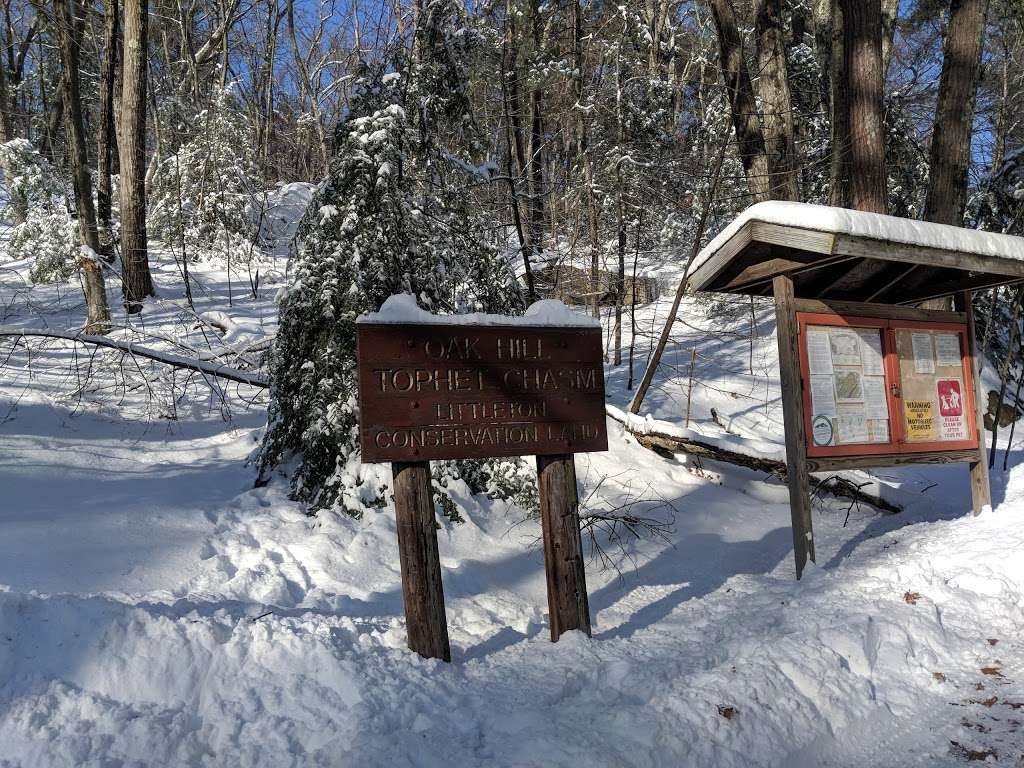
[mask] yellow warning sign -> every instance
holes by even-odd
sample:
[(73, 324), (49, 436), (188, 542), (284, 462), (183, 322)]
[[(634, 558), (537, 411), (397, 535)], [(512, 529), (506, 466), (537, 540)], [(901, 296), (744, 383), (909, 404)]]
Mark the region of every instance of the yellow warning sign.
[(912, 442), (926, 442), (936, 440), (936, 433), (934, 415), (934, 403), (930, 400), (904, 400), (904, 407), (907, 430), (907, 441)]

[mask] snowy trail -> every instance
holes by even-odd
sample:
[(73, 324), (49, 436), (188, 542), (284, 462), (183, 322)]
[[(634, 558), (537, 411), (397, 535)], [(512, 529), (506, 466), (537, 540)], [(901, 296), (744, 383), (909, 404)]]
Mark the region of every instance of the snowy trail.
[(5, 455), (0, 467), (4, 534), (0, 539), (0, 582), (13, 588), (49, 592), (96, 592), (110, 590), (138, 593), (168, 587), (213, 527), (203, 512), (216, 508), (251, 484), (251, 473), (245, 469), (245, 441), (238, 439), (243, 428), (231, 430), (215, 424), (179, 426), (160, 422), (142, 426), (87, 414), (73, 415), (63, 407), (21, 402), (0, 430)]
[[(0, 768), (218, 766), (597, 766), (725, 768), (959, 766), (991, 751), (998, 764), (1015, 765), (1024, 755), (1024, 470), (1013, 453), (1010, 473), (994, 475), (995, 512), (972, 519), (964, 467), (921, 467), (862, 475), (907, 508), (897, 517), (827, 501), (813, 513), (819, 566), (794, 582), (787, 491), (778, 482), (740, 468), (656, 456), (610, 421), (610, 451), (576, 458), (587, 503), (614, 507), (637, 497), (667, 500), (675, 510), (669, 541), (628, 542), (615, 570), (586, 566), (595, 637), (572, 634), (550, 644), (539, 526), (515, 508), (452, 488), (466, 522), (442, 520), (438, 534), (454, 663), (426, 661), (406, 651), (394, 515), (389, 507), (358, 521), (328, 511), (309, 518), (277, 482), (256, 490), (245, 460), (256, 445), (266, 412), (237, 390), (226, 391), (226, 405), (202, 387), (179, 391), (174, 403), (136, 391), (89, 390), (78, 404), (68, 348), (54, 344), (0, 371)], [(644, 410), (678, 425), (688, 407), (685, 370), (689, 345), (700, 346), (691, 429), (717, 439), (777, 447), (781, 428), (770, 311), (752, 342), (742, 334), (747, 319), (709, 321), (707, 306), (686, 302), (665, 372), (652, 389)], [(220, 312), (222, 324), (259, 336), (274, 328), (273, 281), (256, 300), (227, 304), (225, 276), (213, 265), (198, 265), (197, 312)], [(156, 261), (163, 298), (143, 313), (149, 332), (200, 341), (173, 292), (173, 260)], [(73, 291), (36, 286), (39, 307), (50, 289), (53, 326), (71, 326), (81, 309)], [(628, 399), (624, 368), (608, 367), (608, 392), (618, 408)], [(657, 325), (668, 304), (641, 309), (643, 328)], [(716, 322), (738, 328), (734, 338), (699, 330)], [(0, 276), (0, 293), (13, 295), (19, 286)]]
[[(205, 421), (169, 434), (165, 426), (136, 427), (24, 404), (0, 433), (12, 450), (1, 477), (19, 505), (4, 505), (0, 523), (25, 526), (22, 541), (39, 549), (12, 562), (18, 539), (4, 540), (0, 600), (0, 738), (8, 765), (338, 765), (405, 766), (585, 764), (597, 766), (863, 766), (962, 765), (951, 742), (1004, 755), (1024, 755), (1024, 737), (1013, 723), (1023, 691), (1024, 563), (1010, 556), (1024, 546), (1024, 515), (1018, 494), (991, 515), (919, 524), (857, 512), (844, 530), (839, 514), (816, 515), (819, 546), (836, 563), (794, 584), (784, 489), (743, 472), (724, 475), (722, 486), (639, 447), (612, 424), (612, 451), (580, 459), (584, 485), (604, 474), (643, 476), (680, 507), (672, 548), (648, 542), (634, 549), (638, 568), (622, 575), (588, 569), (596, 635), (548, 643), (542, 567), (535, 524), (515, 525), (514, 512), (466, 498), (467, 522), (442, 528), (440, 542), (455, 664), (424, 661), (405, 651), (392, 512), (359, 522), (328, 514), (309, 519), (274, 487), (251, 490), (243, 459), (253, 442), (249, 429)], [(75, 544), (92, 550), (75, 564), (63, 558)], [(92, 434), (95, 450), (83, 448), (81, 434)], [(76, 503), (62, 508), (61, 495), (70, 491)]]

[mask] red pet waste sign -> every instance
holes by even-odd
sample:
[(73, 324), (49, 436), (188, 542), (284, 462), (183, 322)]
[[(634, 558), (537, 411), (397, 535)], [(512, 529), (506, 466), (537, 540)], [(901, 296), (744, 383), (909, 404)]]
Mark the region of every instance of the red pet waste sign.
[(941, 379), (936, 382), (942, 439), (947, 440), (966, 439), (966, 425), (964, 417), (964, 403), (962, 382), (958, 379)]

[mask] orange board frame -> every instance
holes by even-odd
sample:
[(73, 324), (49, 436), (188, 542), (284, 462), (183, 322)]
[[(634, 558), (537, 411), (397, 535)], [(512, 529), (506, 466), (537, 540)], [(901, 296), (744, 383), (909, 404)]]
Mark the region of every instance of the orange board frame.
[[(968, 324), (923, 320), (888, 319), (847, 314), (797, 311), (799, 363), (807, 457), (812, 458), (908, 455), (949, 451), (975, 450), (979, 448), (975, 386)], [(881, 331), (884, 377), (889, 416), (889, 442), (825, 446), (816, 445), (812, 438), (812, 409), (806, 335), (807, 328), (817, 326), (875, 329)], [(899, 365), (896, 349), (896, 331), (914, 329), (925, 331), (942, 331), (956, 334), (959, 340), (965, 402), (964, 409), (969, 439), (952, 441), (907, 442), (903, 420), (901, 381)]]

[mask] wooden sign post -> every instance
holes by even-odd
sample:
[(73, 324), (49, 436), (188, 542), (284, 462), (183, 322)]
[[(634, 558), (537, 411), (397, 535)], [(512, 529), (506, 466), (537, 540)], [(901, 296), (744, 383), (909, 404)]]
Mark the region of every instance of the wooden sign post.
[(364, 462), (392, 462), (401, 569), (409, 647), (424, 657), (450, 660), (429, 460), (536, 455), (552, 642), (569, 630), (591, 631), (578, 513), (578, 498), (573, 453), (607, 450), (601, 330), (582, 317), (576, 327), (523, 324), (493, 325), (459, 324), (456, 318), (437, 318), (431, 323), (375, 322), (372, 317), (357, 324), (361, 449)]

